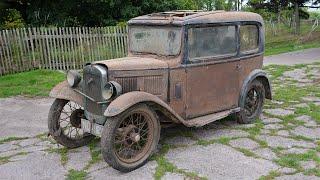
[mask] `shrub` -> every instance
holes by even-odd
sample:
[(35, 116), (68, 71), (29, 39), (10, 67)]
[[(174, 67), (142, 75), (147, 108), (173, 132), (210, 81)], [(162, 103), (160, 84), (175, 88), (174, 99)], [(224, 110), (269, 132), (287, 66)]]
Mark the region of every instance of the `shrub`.
[(25, 24), (20, 12), (18, 10), (14, 9), (5, 9), (1, 14), (2, 17), (0, 21), (0, 28), (2, 29), (6, 29), (21, 28), (25, 26)]

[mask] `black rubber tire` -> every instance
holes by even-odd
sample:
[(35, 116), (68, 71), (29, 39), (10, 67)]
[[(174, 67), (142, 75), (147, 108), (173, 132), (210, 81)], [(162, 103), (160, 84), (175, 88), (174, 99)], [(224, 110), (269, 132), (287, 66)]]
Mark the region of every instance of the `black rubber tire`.
[[(104, 129), (102, 133), (101, 140), (102, 154), (105, 161), (111, 166), (115, 169), (124, 172), (129, 172), (134, 170), (144, 165), (148, 160), (148, 159), (155, 151), (160, 138), (160, 129), (161, 131), (160, 123), (155, 112), (146, 105), (144, 104), (139, 104), (130, 108), (124, 112), (119, 115), (114, 117), (108, 118), (104, 126)], [(130, 164), (122, 161), (116, 155), (113, 147), (114, 143), (115, 136), (116, 130), (119, 126), (123, 118), (125, 118), (130, 114), (137, 111), (143, 111), (147, 113), (151, 118), (154, 126), (153, 133), (153, 140), (150, 147), (145, 155), (139, 160), (135, 162)]]
[[(236, 118), (238, 123), (245, 124), (253, 123), (260, 115), (262, 111), (265, 97), (265, 89), (262, 83), (258, 80), (253, 80), (248, 86), (247, 90), (245, 93), (245, 95), (243, 101), (245, 101), (249, 91), (253, 88), (255, 89), (257, 93), (259, 98), (258, 97), (259, 102), (258, 103), (258, 107), (254, 113), (249, 117), (247, 116), (245, 112), (244, 107), (240, 107), (241, 108), (240, 112), (236, 113)], [(244, 106), (245, 103), (243, 103), (243, 106)]]
[(69, 100), (61, 99), (55, 99), (49, 111), (48, 120), (48, 126), (50, 135), (60, 144), (68, 148), (75, 148), (87, 145), (95, 136), (90, 134), (85, 134), (87, 135), (80, 139), (72, 139), (65, 135), (62, 131), (59, 124), (61, 112), (66, 104), (70, 101)]

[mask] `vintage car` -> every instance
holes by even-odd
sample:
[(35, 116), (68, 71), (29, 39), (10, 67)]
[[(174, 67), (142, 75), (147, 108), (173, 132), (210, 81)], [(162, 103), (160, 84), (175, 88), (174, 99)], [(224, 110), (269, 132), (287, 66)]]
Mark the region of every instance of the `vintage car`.
[(264, 23), (260, 15), (248, 12), (200, 11), (174, 11), (168, 12), (155, 13), (134, 18), (128, 22), (128, 57), (99, 61), (86, 64), (83, 70), (83, 75), (72, 70), (67, 73), (67, 80), (53, 88), (50, 95), (55, 98), (49, 113), (48, 120), (49, 132), (57, 142), (69, 148), (73, 148), (85, 145), (96, 136), (101, 137), (102, 154), (106, 162), (114, 168), (123, 172), (129, 172), (143, 165), (155, 150), (160, 138), (160, 128), (175, 124), (180, 124), (190, 127), (199, 127), (231, 115), (240, 123), (249, 123), (258, 118), (261, 113), (265, 98), (271, 99), (271, 86), (266, 74), (261, 68), (263, 64), (264, 42)]

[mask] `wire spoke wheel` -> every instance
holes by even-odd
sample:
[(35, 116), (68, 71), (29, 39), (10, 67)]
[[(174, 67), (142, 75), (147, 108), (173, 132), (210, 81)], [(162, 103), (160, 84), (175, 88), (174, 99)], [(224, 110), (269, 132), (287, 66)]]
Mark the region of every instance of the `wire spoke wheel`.
[(250, 89), (247, 95), (245, 103), (245, 112), (248, 117), (250, 117), (255, 114), (255, 113), (257, 110), (259, 106), (259, 101), (261, 97), (259, 96), (261, 96), (254, 87), (251, 89)]
[(123, 120), (120, 124), (118, 128), (115, 136), (115, 140), (114, 149), (119, 159), (127, 163), (134, 162), (140, 159), (145, 155), (147, 151), (150, 147), (153, 136), (150, 130), (153, 129), (153, 125), (147, 113), (141, 112), (135, 112), (137, 113), (130, 114), (125, 118)]
[(160, 135), (160, 124), (154, 111), (150, 109), (147, 105), (143, 104), (139, 104), (132, 107), (127, 110), (119, 115), (115, 117), (111, 117), (106, 121), (105, 126), (101, 138), (102, 153), (104, 158), (106, 162), (114, 168), (120, 171), (124, 172), (128, 172), (140, 167), (146, 163), (148, 158), (154, 151), (159, 141)]
[(257, 118), (260, 116), (264, 102), (265, 94), (265, 90), (263, 85), (260, 81), (256, 80), (255, 80), (248, 85), (248, 89), (243, 97), (242, 102), (240, 106), (241, 108), (240, 113), (239, 111), (236, 115), (238, 123), (243, 123), (245, 124), (253, 122)]
[(68, 100), (62, 99), (56, 99), (53, 103), (50, 109), (48, 117), (48, 126), (50, 134), (58, 143), (69, 148), (74, 148), (78, 147), (83, 146), (89, 143), (94, 137), (93, 135), (86, 133), (81, 129), (81, 119), (85, 119), (83, 107), (76, 103)]
[(81, 128), (81, 119), (84, 118), (84, 111), (82, 107), (76, 103), (69, 101), (63, 108), (61, 112), (59, 123), (59, 125), (62, 130), (63, 134), (70, 138), (71, 139), (82, 139), (85, 133), (84, 132)]

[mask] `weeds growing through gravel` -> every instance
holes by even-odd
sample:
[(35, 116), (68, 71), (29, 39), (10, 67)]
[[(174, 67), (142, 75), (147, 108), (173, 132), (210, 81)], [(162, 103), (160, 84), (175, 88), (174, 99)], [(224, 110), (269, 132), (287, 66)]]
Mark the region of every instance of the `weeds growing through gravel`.
[(0, 144), (4, 144), (4, 143), (13, 141), (20, 140), (28, 139), (28, 137), (7, 137), (9, 138), (0, 139)]
[(86, 172), (82, 170), (83, 171), (79, 171), (72, 169), (68, 171), (67, 178), (65, 179), (70, 180), (84, 180), (86, 178), (87, 174), (87, 172)]

